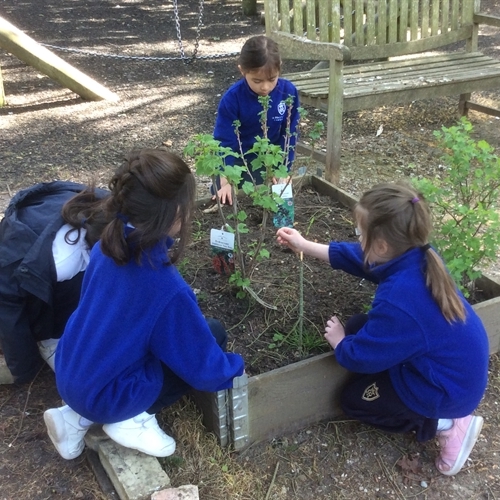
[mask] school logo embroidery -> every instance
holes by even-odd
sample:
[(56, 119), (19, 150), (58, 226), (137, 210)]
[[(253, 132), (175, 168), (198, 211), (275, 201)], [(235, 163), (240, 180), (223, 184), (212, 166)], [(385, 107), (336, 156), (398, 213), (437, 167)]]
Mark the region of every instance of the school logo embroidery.
[(378, 391), (379, 389), (376, 384), (377, 383), (374, 383), (372, 384), (366, 388), (362, 396), (362, 399), (366, 401), (373, 401), (381, 397)]
[(285, 101), (281, 101), (278, 106), (278, 108), (277, 108), (280, 115), (284, 115), (284, 114), (286, 111), (286, 106)]

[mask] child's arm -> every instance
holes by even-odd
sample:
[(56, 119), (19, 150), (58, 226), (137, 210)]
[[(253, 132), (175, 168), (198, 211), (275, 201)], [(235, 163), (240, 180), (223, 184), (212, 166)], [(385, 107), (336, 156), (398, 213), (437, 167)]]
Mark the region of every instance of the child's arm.
[(304, 238), (297, 230), (286, 227), (282, 227), (277, 232), (277, 242), (282, 245), (287, 246), (292, 250), (297, 253), (303, 252), (305, 254), (325, 261), (329, 261), (329, 245), (312, 242)]

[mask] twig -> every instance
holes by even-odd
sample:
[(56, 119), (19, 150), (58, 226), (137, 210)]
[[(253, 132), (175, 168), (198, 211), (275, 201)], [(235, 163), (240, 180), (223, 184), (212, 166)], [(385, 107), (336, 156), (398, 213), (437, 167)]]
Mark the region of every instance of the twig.
[(389, 471), (385, 465), (378, 456), (376, 458), (379, 465), (388, 480), (396, 491), (396, 495), (400, 498), (404, 500), (405, 496), (399, 487), (399, 486), (394, 480), (391, 476)]
[(272, 488), (273, 488), (276, 477), (278, 471), (279, 465), (279, 460), (276, 464), (275, 470), (265, 498), (265, 500), (269, 500)]
[(28, 405), (29, 398), (31, 393), (31, 389), (38, 376), (44, 367), (44, 365), (42, 365), (42, 366), (39, 370), (30, 384), (27, 391), (27, 395), (24, 407), (22, 412), (21, 419), (18, 431), (16, 435), (9, 445), (8, 444), (9, 449), (12, 446), (19, 436), (22, 429), (25, 413), (26, 415), (26, 409)]
[(9, 184), (6, 184), (7, 189), (10, 197), (11, 198), (13, 197)]

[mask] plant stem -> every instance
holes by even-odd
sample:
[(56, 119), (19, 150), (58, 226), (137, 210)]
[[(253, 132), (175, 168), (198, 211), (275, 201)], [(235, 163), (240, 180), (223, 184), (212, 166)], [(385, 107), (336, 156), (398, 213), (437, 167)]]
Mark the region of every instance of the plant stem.
[(304, 308), (303, 283), (303, 252), (300, 252), (299, 277), (299, 312), (298, 325), (299, 345), (299, 349), (302, 354), (303, 348), (303, 330)]

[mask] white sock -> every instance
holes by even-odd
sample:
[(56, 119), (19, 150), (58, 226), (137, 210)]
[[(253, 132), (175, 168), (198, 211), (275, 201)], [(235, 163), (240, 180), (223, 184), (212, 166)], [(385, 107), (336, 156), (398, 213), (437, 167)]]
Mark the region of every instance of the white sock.
[(453, 425), (453, 419), (439, 419), (438, 422), (437, 430), (438, 432), (442, 431), (446, 431), (450, 429)]
[(43, 340), (38, 342), (39, 345), (45, 348), (51, 347), (55, 345), (56, 347), (60, 339), (56, 339), (50, 338), (49, 339)]

